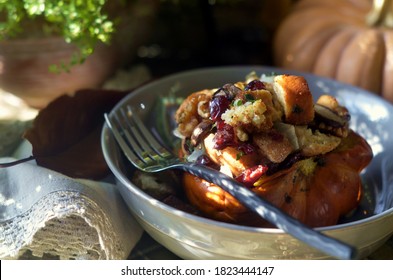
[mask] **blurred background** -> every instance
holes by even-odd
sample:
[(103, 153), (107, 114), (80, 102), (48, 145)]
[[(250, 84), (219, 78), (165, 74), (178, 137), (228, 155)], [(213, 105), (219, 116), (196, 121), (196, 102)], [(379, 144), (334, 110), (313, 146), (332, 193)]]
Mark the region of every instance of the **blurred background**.
[[(296, 0), (104, 0), (76, 1), (38, 0), (0, 1), (0, 90), (16, 95), (26, 101), (28, 105), (39, 109), (43, 108), (51, 101), (64, 93), (71, 94), (82, 88), (117, 88), (119, 84), (118, 74), (120, 70), (123, 78), (122, 89), (143, 82), (148, 78), (137, 75), (126, 76), (135, 66), (144, 67), (144, 73), (153, 78), (188, 69), (221, 65), (243, 65), (248, 64), (269, 65), (273, 64), (272, 49), (273, 36), (278, 25), (290, 11)], [(114, 76), (116, 81), (104, 86)], [(124, 79), (134, 79), (130, 84)]]
[[(134, 67), (142, 67), (149, 79), (161, 77), (168, 74), (194, 68), (231, 65), (255, 65), (278, 66), (333, 78), (339, 81), (357, 86), (378, 94), (393, 102), (393, 82), (390, 78), (393, 74), (393, 0), (180, 0), (99, 0), (81, 1), (33, 0), (16, 0), (12, 1), (0, 1), (0, 90), (17, 95), (34, 108), (43, 108), (52, 100), (65, 93), (72, 94), (81, 88), (117, 88), (119, 71), (123, 78), (121, 87), (130, 89), (146, 80), (135, 74), (126, 76)], [(124, 83), (132, 77), (133, 83)], [(114, 78), (115, 82), (106, 83)]]
[(136, 63), (145, 63), (152, 72), (153, 76), (160, 76), (177, 71), (199, 67), (223, 65), (241, 65), (250, 64), (273, 65), (272, 48), (272, 41), (274, 33), (279, 23), (289, 12), (295, 0), (277, 0), (273, 1), (255, 0), (192, 0), (188, 1), (174, 0), (163, 0), (160, 4), (152, 31), (146, 43), (138, 48)]

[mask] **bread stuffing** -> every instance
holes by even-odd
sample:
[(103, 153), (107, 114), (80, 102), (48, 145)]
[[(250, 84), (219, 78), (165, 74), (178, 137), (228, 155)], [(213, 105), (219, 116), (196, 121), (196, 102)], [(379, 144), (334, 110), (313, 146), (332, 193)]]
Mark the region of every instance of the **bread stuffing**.
[[(179, 156), (188, 161), (192, 161), (209, 166), (232, 177), (295, 218), (310, 226), (325, 226), (337, 224), (340, 218), (357, 207), (362, 195), (360, 172), (368, 165), (372, 158), (372, 150), (364, 138), (350, 129), (350, 112), (331, 95), (323, 95), (315, 100), (304, 77), (292, 75), (276, 75), (264, 80), (252, 72), (243, 82), (236, 81), (222, 85), (215, 89), (205, 89), (191, 94), (185, 99), (176, 112), (177, 134), (183, 139)], [(237, 200), (217, 186), (185, 172), (182, 181), (187, 200), (205, 216), (217, 220), (244, 225), (259, 226), (268, 226), (267, 222), (258, 217), (240, 204)]]

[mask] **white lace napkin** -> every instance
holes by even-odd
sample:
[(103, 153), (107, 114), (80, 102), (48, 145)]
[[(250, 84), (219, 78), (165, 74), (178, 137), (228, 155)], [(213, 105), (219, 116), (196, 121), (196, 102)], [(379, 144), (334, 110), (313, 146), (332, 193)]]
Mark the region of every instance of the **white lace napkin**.
[[(84, 180), (76, 180), (53, 171), (37, 166), (33, 161), (8, 168), (0, 169), (0, 259), (32, 258), (89, 259), (126, 259), (131, 250), (141, 236), (142, 230), (133, 218), (113, 184)], [(13, 160), (12, 158), (0, 158), (1, 162)]]

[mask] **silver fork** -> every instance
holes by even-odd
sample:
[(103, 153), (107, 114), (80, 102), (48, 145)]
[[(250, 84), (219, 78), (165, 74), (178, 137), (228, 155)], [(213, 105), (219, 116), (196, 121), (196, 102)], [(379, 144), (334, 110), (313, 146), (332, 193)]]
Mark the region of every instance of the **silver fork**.
[(120, 108), (109, 115), (105, 114), (105, 119), (117, 142), (127, 158), (136, 168), (145, 172), (158, 172), (170, 169), (179, 169), (190, 173), (204, 179), (217, 185), (229, 193), (250, 210), (256, 213), (261, 217), (301, 241), (333, 257), (340, 259), (353, 259), (357, 257), (357, 253), (355, 248), (338, 240), (328, 236), (305, 225), (287, 214), (267, 201), (261, 198), (240, 183), (228, 176), (220, 172), (203, 165), (183, 161), (162, 145), (159, 142), (145, 126), (137, 114), (133, 112), (129, 105)]

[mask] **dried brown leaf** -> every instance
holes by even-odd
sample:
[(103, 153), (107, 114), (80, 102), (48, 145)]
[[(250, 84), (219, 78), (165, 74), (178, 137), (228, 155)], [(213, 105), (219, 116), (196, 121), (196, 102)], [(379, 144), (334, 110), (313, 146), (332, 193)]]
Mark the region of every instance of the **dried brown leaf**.
[(41, 110), (33, 123), (33, 127), (26, 132), (25, 137), (32, 145), (33, 149), (33, 154), (37, 161), (38, 165), (54, 170), (71, 177), (78, 178), (100, 179), (109, 174), (109, 170), (102, 153), (100, 142), (100, 135), (104, 120), (103, 116), (105, 112), (109, 112), (119, 100), (125, 96), (128, 92), (109, 90), (83, 90), (76, 92), (74, 96), (64, 95), (56, 99), (45, 108)]

